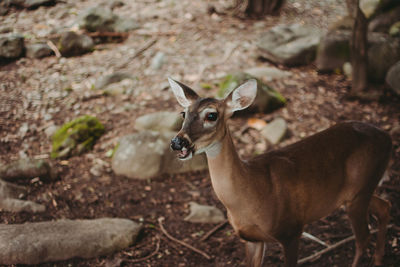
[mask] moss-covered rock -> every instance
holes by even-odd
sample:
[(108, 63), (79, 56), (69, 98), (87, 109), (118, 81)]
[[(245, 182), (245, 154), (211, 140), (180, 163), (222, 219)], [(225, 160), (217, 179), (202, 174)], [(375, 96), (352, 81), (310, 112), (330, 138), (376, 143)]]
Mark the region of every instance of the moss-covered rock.
[(285, 105), (287, 100), (278, 92), (269, 86), (253, 76), (243, 72), (236, 72), (238, 73), (229, 74), (224, 77), (219, 84), (219, 89), (217, 93), (217, 98), (223, 98), (227, 96), (231, 91), (242, 84), (246, 81), (250, 79), (256, 79), (258, 87), (257, 88), (257, 95), (255, 100), (249, 108), (237, 113), (254, 113), (258, 112), (265, 113), (271, 112)]
[(104, 127), (97, 118), (85, 115), (63, 125), (60, 129), (56, 131), (52, 138), (53, 143), (51, 155), (52, 158), (64, 158), (80, 154), (91, 149), (96, 141), (105, 131)]

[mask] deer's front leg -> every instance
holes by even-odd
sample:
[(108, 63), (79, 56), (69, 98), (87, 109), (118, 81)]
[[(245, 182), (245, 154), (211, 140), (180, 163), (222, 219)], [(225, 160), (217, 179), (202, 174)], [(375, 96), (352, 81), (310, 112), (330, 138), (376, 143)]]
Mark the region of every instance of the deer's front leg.
[(281, 242), (283, 246), (285, 259), (284, 260), (284, 266), (287, 267), (293, 267), (297, 266), (299, 243), (300, 235), (296, 235), (291, 238), (286, 239), (285, 241)]
[(251, 242), (247, 241), (246, 244), (246, 258), (247, 266), (250, 267), (258, 267), (262, 266), (263, 261), (266, 247), (266, 244), (263, 242)]

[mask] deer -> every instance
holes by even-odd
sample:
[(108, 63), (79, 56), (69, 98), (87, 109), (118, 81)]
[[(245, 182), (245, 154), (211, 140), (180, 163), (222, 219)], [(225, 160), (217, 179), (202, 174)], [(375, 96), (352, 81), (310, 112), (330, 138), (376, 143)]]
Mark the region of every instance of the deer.
[(247, 266), (262, 266), (267, 242), (279, 242), (283, 248), (285, 267), (297, 266), (299, 241), (305, 225), (324, 217), (343, 206), (350, 220), (355, 239), (356, 252), (351, 267), (359, 266), (369, 241), (368, 217), (370, 213), (377, 218), (378, 228), (374, 264), (378, 266), (383, 264), (385, 237), (390, 216), (391, 203), (376, 195), (375, 190), (387, 167), (391, 153), (391, 137), (385, 132), (367, 123), (352, 121), (341, 122), (327, 129), (282, 148), (271, 150), (247, 160), (242, 160), (237, 153), (227, 122), (234, 112), (245, 109), (251, 105), (257, 95), (257, 80), (251, 79), (239, 86), (222, 99), (200, 97), (194, 90), (182, 83), (168, 78), (170, 86), (179, 104), (184, 108), (182, 128), (171, 141), (171, 149), (177, 152), (178, 159), (187, 160), (198, 154), (205, 152), (207, 159), (212, 186), (217, 197), (226, 208), (228, 220), (237, 235), (245, 241)]

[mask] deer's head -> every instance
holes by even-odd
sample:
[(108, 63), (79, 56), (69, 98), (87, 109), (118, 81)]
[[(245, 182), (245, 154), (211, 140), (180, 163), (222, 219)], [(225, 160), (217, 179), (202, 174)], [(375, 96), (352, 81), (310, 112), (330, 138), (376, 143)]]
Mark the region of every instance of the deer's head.
[(178, 133), (176, 137), (171, 140), (171, 148), (176, 151), (179, 151), (178, 158), (182, 160), (189, 159), (195, 154), (210, 151), (218, 147), (219, 142), (226, 135), (226, 122), (232, 115), (235, 111), (245, 109), (254, 101), (257, 91), (257, 82), (253, 79), (248, 81), (234, 90), (223, 99), (205, 98), (199, 97), (196, 92), (187, 86), (170, 78), (169, 83), (178, 102), (185, 109), (182, 113), (184, 120), (182, 128)]

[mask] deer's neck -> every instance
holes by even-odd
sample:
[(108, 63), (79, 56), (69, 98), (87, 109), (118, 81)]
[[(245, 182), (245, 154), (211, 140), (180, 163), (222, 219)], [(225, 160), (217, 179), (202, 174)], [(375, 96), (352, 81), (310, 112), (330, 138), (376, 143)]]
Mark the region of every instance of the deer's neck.
[(228, 129), (226, 129), (226, 135), (219, 141), (210, 146), (206, 151), (209, 170), (213, 187), (218, 197), (227, 208), (232, 205), (233, 206), (238, 199), (238, 194), (240, 191), (241, 185), (244, 181), (246, 171), (246, 167), (243, 161), (241, 161), (237, 153)]

